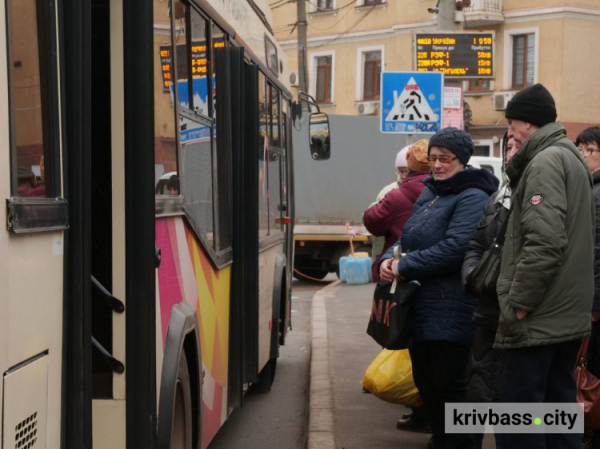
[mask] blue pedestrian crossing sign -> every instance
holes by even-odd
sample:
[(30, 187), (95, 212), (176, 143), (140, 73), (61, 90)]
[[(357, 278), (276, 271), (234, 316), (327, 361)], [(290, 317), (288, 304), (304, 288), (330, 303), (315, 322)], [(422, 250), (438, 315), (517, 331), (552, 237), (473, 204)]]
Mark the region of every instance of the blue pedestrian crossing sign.
[(415, 134), (435, 133), (441, 129), (443, 112), (443, 72), (383, 72), (381, 87), (381, 133), (388, 133)]

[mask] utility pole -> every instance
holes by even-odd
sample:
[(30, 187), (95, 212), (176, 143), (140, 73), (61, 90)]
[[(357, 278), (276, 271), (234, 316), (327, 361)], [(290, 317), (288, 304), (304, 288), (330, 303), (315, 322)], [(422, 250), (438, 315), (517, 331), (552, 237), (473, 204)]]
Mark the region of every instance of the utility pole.
[(463, 29), (463, 22), (455, 22), (454, 18), (456, 10), (456, 0), (439, 0), (437, 10), (438, 8), (437, 19), (437, 29), (440, 30), (450, 31), (461, 30)]
[(297, 21), (296, 23), (298, 30), (297, 34), (298, 38), (297, 42), (298, 60), (299, 88), (300, 92), (308, 93), (307, 61), (307, 30), (306, 7), (305, 0), (296, 0), (297, 6)]

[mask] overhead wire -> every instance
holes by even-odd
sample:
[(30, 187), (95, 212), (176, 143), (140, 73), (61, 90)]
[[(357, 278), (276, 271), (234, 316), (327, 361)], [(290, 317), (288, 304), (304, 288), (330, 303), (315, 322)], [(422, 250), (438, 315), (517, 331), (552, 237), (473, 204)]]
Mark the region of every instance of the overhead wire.
[(314, 48), (319, 48), (327, 45), (331, 45), (342, 37), (347, 34), (359, 24), (374, 10), (377, 5), (373, 5), (367, 12), (364, 16), (358, 19), (354, 24), (344, 31), (338, 34), (333, 40), (329, 41), (317, 46), (313, 47)]
[[(316, 27), (312, 25), (309, 22), (308, 26), (314, 29), (321, 31), (325, 31), (330, 29), (334, 27), (342, 21), (348, 14), (351, 10), (352, 9), (348, 9), (345, 14), (340, 17), (334, 24), (328, 27), (322, 28)], [(354, 1), (352, 1), (349, 3), (354, 3)]]
[(287, 0), (282, 3), (275, 6), (271, 7), (271, 10), (274, 10), (291, 3), (293, 3), (293, 1), (291, 0)]

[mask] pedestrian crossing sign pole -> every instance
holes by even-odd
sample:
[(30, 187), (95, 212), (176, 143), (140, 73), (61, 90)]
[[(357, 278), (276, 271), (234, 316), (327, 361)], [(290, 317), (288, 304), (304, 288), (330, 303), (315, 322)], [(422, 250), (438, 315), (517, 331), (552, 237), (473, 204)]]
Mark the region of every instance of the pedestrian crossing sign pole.
[(383, 72), (381, 84), (381, 133), (420, 134), (435, 133), (442, 128), (443, 106), (443, 72)]

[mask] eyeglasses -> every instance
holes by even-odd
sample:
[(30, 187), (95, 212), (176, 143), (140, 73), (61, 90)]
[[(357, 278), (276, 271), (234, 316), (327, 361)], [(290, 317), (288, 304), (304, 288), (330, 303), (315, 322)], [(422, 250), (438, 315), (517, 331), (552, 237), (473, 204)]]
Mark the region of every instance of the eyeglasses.
[(447, 164), (457, 159), (458, 159), (458, 157), (444, 156), (428, 156), (427, 159), (429, 161), (430, 165), (435, 165), (436, 161), (438, 161), (443, 164)]
[(588, 157), (590, 156), (595, 152), (599, 152), (600, 150), (600, 149), (595, 148), (591, 147), (584, 147), (580, 146), (578, 148), (580, 152), (584, 157)]

